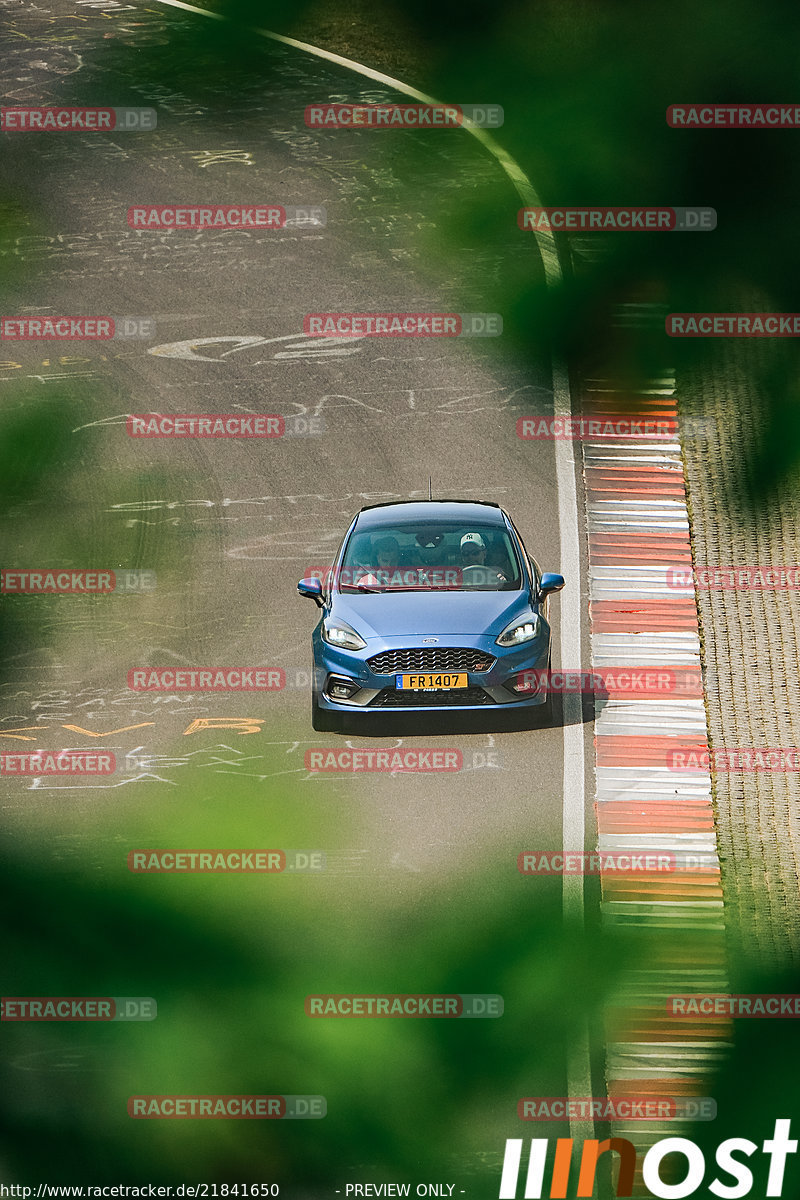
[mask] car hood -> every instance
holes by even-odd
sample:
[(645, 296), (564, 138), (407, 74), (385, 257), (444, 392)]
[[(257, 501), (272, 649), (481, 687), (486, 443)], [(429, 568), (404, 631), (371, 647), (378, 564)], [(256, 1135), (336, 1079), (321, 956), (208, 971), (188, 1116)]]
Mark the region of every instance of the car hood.
[(433, 635), (450, 636), (496, 636), (516, 615), (531, 611), (529, 592), (475, 592), (393, 592), (359, 595), (339, 594), (335, 596), (331, 615), (347, 622), (365, 638), (380, 638), (407, 636), (415, 639)]

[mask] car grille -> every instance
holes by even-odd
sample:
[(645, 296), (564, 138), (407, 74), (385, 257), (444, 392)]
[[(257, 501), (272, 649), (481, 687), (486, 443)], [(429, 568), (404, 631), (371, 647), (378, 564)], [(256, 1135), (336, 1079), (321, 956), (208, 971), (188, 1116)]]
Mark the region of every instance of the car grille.
[(384, 689), (371, 701), (369, 707), (391, 708), (420, 707), (451, 707), (489, 705), (497, 703), (485, 690), (479, 687), (471, 687), (464, 689), (433, 691)]
[(490, 670), (494, 665), (496, 660), (492, 655), (478, 649), (441, 647), (443, 648), (412, 648), (387, 651), (367, 660), (367, 664), (373, 673), (383, 675), (407, 672), (433, 672), (452, 671), (484, 672)]

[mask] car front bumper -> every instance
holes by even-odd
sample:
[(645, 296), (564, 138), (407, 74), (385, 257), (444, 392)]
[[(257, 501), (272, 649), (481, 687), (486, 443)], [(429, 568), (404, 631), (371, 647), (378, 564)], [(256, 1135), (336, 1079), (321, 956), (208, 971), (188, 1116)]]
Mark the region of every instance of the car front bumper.
[[(314, 689), (319, 707), (325, 711), (362, 716), (367, 720), (371, 714), (443, 712), (471, 712), (539, 708), (547, 702), (546, 687), (532, 693), (516, 694), (505, 685), (516, 676), (528, 671), (543, 671), (548, 667), (550, 652), (550, 630), (545, 621), (539, 636), (529, 643), (513, 648), (501, 648), (490, 637), (459, 637), (439, 638), (437, 651), (467, 650), (480, 652), (481, 656), (496, 660), (487, 671), (467, 671), (468, 688), (431, 692), (396, 688), (396, 671), (378, 675), (371, 669), (367, 660), (394, 651), (427, 651), (421, 640), (406, 636), (386, 639), (371, 639), (363, 650), (352, 652), (333, 647), (323, 641), (318, 630), (314, 633)], [(333, 697), (330, 692), (333, 682), (348, 680), (358, 689), (347, 699)], [(453, 671), (455, 667), (415, 667), (410, 670)]]

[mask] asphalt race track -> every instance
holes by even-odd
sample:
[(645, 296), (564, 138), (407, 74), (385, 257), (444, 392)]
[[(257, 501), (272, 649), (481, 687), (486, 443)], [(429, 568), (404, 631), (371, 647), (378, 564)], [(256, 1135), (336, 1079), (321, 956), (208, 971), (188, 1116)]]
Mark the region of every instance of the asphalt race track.
[[(302, 332), (310, 311), (488, 313), (504, 272), (541, 272), (535, 243), (516, 229), (517, 194), (495, 161), (465, 132), (369, 134), (305, 129), (302, 109), (316, 98), (391, 99), (391, 91), (296, 50), (264, 42), (226, 90), (213, 75), (158, 82), (159, 57), (197, 34), (198, 16), (140, 6), (47, 0), (47, 6), (4, 0), (2, 81), (6, 104), (139, 104), (159, 111), (156, 131), (8, 135), (0, 170), (6, 196), (24, 178), (25, 208), (12, 209), (0, 232), (7, 312), (31, 316), (73, 313), (139, 317), (155, 322), (152, 337), (104, 342), (6, 344), (0, 369), (6, 418), (46, 413), (49, 474), (11, 510), (18, 568), (60, 565), (155, 573), (156, 587), (120, 596), (13, 598), (19, 638), (6, 646), (2, 674), (3, 750), (101, 748), (116, 755), (117, 772), (109, 778), (6, 780), (3, 817), (16, 853), (35, 845), (42, 863), (77, 865), (109, 879), (132, 846), (165, 846), (179, 825), (184, 846), (216, 844), (311, 847), (326, 853), (325, 873), (284, 882), (304, 892), (320, 938), (337, 936), (354, 901), (363, 905), (359, 936), (379, 938), (393, 904), (423, 920), (435, 888), (462, 886), (470, 871), (487, 870), (460, 917), (479, 925), (493, 872), (501, 872), (522, 910), (560, 912), (562, 878), (525, 879), (515, 871), (520, 850), (564, 847), (565, 728), (466, 728), (453, 717), (438, 728), (387, 727), (378, 738), (314, 733), (310, 722), (310, 638), (317, 610), (295, 593), (298, 579), (330, 561), (352, 517), (364, 503), (417, 498), (433, 497), (496, 500), (509, 512), (543, 570), (563, 570), (555, 443), (517, 438), (517, 417), (552, 410), (552, 371), (547, 359), (531, 364), (504, 337), (312, 339)], [(323, 207), (327, 220), (274, 230), (133, 230), (126, 221), (130, 205), (200, 203)], [(288, 432), (278, 439), (136, 439), (126, 433), (129, 413), (282, 415)], [(303, 755), (313, 747), (460, 749), (464, 767), (456, 772), (327, 774), (306, 770)], [(131, 669), (240, 667), (283, 672), (284, 687), (262, 692), (147, 694), (127, 687)], [(487, 243), (464, 215), (478, 193), (509, 213), (508, 232)], [(528, 1095), (567, 1095), (568, 1079), (551, 1055), (529, 1070)], [(586, 597), (585, 580), (573, 576), (550, 605), (556, 666), (561, 660), (561, 611), (567, 592)], [(567, 708), (571, 755), (591, 749), (591, 727), (573, 704)], [(510, 1124), (501, 1110), (487, 1114), (486, 1148), (497, 1152)], [(298, 992), (338, 990), (307, 965), (296, 976)], [(70, 1072), (61, 1065), (36, 1071), (37, 1087), (57, 1089)], [(571, 797), (592, 836), (591, 793)], [(149, 995), (144, 959), (131, 980), (131, 994)], [(71, 1061), (77, 1073), (98, 1053), (86, 1043)], [(11, 1065), (7, 1078), (34, 1078)], [(17, 978), (11, 991), (32, 994)], [(524, 922), (513, 933), (524, 948)]]

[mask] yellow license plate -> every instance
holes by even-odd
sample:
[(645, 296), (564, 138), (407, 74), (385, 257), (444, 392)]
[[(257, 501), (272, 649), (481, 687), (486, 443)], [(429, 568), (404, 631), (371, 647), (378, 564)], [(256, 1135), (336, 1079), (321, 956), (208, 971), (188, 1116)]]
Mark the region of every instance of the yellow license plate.
[(396, 679), (396, 685), (398, 689), (422, 690), (448, 690), (468, 687), (468, 679), (467, 672), (461, 673), (439, 673), (397, 674)]

